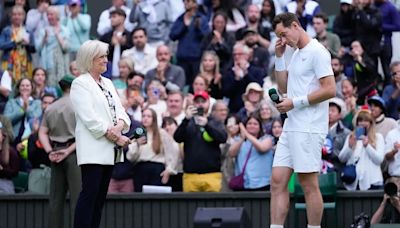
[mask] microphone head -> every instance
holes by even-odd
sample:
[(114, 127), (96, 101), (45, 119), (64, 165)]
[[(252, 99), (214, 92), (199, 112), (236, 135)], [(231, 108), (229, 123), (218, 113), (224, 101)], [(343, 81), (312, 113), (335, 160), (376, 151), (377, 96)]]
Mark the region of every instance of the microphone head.
[(279, 95), (278, 94), (275, 88), (273, 88), (269, 89), (269, 92), (268, 92), (271, 99), (274, 103), (279, 103), (280, 101)]

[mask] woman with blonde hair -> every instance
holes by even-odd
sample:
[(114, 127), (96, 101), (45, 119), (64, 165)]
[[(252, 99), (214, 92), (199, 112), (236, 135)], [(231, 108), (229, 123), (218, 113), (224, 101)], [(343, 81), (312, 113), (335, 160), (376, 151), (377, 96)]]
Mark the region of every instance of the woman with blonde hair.
[(136, 192), (142, 192), (143, 185), (154, 185), (161, 186), (166, 185), (171, 174), (176, 174), (176, 167), (179, 156), (179, 146), (169, 134), (163, 129), (159, 127), (156, 112), (150, 108), (145, 108), (142, 113), (142, 125), (146, 130), (143, 135), (130, 144), (127, 154), (127, 159), (133, 162), (137, 162), (134, 173), (134, 188)]
[(355, 130), (347, 136), (345, 143), (338, 157), (341, 162), (346, 163), (346, 166), (355, 165), (356, 175), (355, 179), (353, 178), (342, 178), (344, 185), (347, 190), (358, 190), (380, 189), (383, 185), (383, 178), (380, 166), (384, 158), (384, 150), (385, 144), (383, 136), (379, 133), (376, 132), (375, 125), (375, 121), (369, 110), (361, 109), (357, 114), (353, 120), (355, 128)]
[(200, 68), (200, 75), (206, 79), (209, 86), (208, 87), (208, 92), (210, 96), (216, 99), (221, 99), (223, 98), (222, 91), (222, 86), (221, 82), (222, 76), (220, 72), (220, 62), (219, 58), (215, 52), (213, 51), (205, 51), (203, 54), (201, 61)]
[(130, 73), (134, 71), (134, 62), (129, 58), (123, 58), (119, 60), (118, 64), (120, 75), (118, 78), (113, 79), (113, 83), (118, 93), (121, 98), (126, 99), (127, 80)]

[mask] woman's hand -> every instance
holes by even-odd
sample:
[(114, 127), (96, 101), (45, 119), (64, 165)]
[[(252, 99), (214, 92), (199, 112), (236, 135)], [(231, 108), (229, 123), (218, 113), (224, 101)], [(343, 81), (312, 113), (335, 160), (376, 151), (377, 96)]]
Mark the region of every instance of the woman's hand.
[(248, 134), (248, 133), (244, 125), (242, 124), (244, 123), (239, 123), (240, 133), (241, 138), (246, 139)]
[(130, 143), (130, 139), (128, 137), (121, 135), (116, 141), (115, 143), (119, 146), (124, 147), (128, 146)]
[(159, 175), (162, 177), (161, 183), (162, 182), (163, 184), (167, 184), (169, 180), (170, 175), (169, 171), (165, 170)]
[(368, 137), (366, 136), (361, 136), (362, 142), (364, 147), (367, 147), (369, 143)]
[(147, 142), (147, 137), (145, 136), (143, 136), (139, 138), (135, 141), (137, 142), (139, 146), (142, 145), (146, 144)]
[(352, 132), (349, 137), (349, 142), (348, 140), (349, 144), (349, 147), (354, 150), (356, 145), (357, 140), (356, 139), (354, 134)]

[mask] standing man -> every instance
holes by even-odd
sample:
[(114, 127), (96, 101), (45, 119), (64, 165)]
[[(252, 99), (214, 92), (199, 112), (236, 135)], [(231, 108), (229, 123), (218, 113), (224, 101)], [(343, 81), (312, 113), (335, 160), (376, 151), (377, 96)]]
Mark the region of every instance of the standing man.
[[(271, 228), (283, 228), (289, 207), (288, 181), (292, 173), (296, 172), (304, 193), (307, 206), (307, 214), (308, 228), (320, 228), (323, 210), (323, 200), (319, 188), (318, 179), (321, 157), (321, 151), (328, 129), (328, 99), (335, 96), (336, 87), (331, 64), (330, 53), (316, 40), (311, 38), (302, 27), (296, 15), (292, 13), (284, 13), (275, 17), (273, 21), (273, 28), (278, 38), (275, 48), (276, 57), (275, 68), (279, 92), (288, 95), (276, 106), (280, 112), (288, 115), (283, 127), (283, 132), (279, 140), (275, 154), (273, 166), (271, 185)], [(286, 45), (297, 48), (287, 68), (284, 58)]]
[(76, 125), (75, 114), (72, 108), (69, 94), (71, 85), (74, 77), (70, 75), (66, 75), (58, 82), (63, 92), (63, 96), (48, 107), (45, 112), (43, 118), (39, 131), (39, 139), (51, 162), (51, 172), (49, 206), (49, 227), (63, 227), (64, 209), (64, 204), (67, 191), (70, 192), (70, 215), (71, 220), (69, 224), (73, 224), (73, 217), (77, 200), (81, 189), (81, 174), (80, 169), (77, 164), (77, 159), (75, 151), (75, 127)]

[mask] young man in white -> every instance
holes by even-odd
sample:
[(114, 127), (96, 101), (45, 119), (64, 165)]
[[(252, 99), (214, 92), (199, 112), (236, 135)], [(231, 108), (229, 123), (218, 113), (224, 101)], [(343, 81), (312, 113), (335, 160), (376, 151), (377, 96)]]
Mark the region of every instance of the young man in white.
[[(289, 13), (284, 13), (274, 17), (273, 27), (278, 39), (275, 47), (276, 57), (275, 70), (279, 92), (288, 95), (276, 107), (282, 113), (287, 113), (288, 117), (284, 124), (283, 133), (279, 140), (274, 159), (271, 183), (271, 228), (282, 228), (288, 212), (289, 204), (288, 182), (292, 172), (296, 172), (300, 183), (303, 189), (307, 206), (307, 214), (308, 228), (315, 228), (320, 227), (323, 209), (323, 202), (318, 183), (321, 155), (321, 150), (325, 137), (328, 132), (328, 99), (334, 97), (336, 92), (335, 82), (331, 65), (331, 58), (329, 52), (316, 40), (311, 38), (303, 29), (295, 14)], [(286, 44), (296, 49), (287, 68), (284, 58)]]

